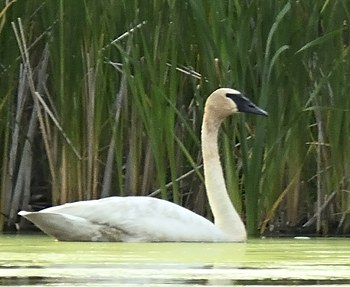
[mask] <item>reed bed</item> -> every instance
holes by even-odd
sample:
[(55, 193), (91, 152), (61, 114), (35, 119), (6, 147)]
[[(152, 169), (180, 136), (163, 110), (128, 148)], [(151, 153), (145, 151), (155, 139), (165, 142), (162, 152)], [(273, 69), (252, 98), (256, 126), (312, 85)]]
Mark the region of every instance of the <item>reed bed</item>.
[(200, 147), (200, 128), (206, 96), (219, 86), (236, 87), (269, 112), (267, 119), (243, 115), (228, 120), (222, 129), (221, 154), (230, 197), (244, 219), (250, 235), (265, 234), (348, 234), (350, 230), (349, 209), (350, 124), (349, 37), (350, 3), (344, 0), (326, 1), (201, 1), (193, 0), (175, 1), (155, 0), (150, 4), (143, 1), (35, 1), (0, 1), (0, 158), (1, 202), (0, 229), (7, 230), (24, 226), (17, 216), (19, 209), (38, 209), (67, 202), (117, 195), (151, 195), (173, 201), (207, 217), (212, 218), (205, 195)]

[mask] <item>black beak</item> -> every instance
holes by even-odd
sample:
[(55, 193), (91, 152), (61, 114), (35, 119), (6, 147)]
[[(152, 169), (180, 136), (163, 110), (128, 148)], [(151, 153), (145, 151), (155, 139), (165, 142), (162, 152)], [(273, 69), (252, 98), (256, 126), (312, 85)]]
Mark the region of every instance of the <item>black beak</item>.
[(260, 108), (253, 103), (247, 98), (243, 96), (240, 94), (227, 94), (227, 96), (231, 98), (235, 103), (239, 112), (250, 113), (259, 115), (268, 116), (268, 113), (264, 110)]

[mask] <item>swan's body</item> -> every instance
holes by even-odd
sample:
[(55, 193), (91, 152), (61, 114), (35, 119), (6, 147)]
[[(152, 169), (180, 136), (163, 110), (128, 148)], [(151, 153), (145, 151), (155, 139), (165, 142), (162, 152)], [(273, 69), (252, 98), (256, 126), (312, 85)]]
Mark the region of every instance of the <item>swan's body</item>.
[(209, 202), (215, 219), (215, 224), (204, 218), (178, 205), (164, 200), (148, 197), (112, 197), (96, 200), (75, 202), (45, 209), (38, 212), (21, 211), (19, 214), (31, 221), (46, 233), (62, 241), (124, 241), (128, 242), (179, 241), (230, 242), (242, 242), (246, 240), (246, 231), (240, 216), (234, 208), (228, 196), (219, 157), (217, 141), (219, 128), (223, 120), (230, 115), (239, 112), (244, 112), (267, 115), (267, 113), (254, 105), (237, 91), (232, 89), (223, 88), (217, 90), (211, 94), (206, 103), (202, 129), (202, 146), (205, 181)]
[(208, 220), (180, 206), (170, 202), (156, 198), (140, 196), (141, 197), (133, 196), (129, 197), (111, 197), (97, 200), (83, 201), (65, 204), (60, 206), (45, 209), (39, 212), (29, 213), (22, 210), (20, 214), (32, 221), (41, 229), (59, 240), (68, 241), (141, 241), (145, 242), (152, 241), (223, 241), (225, 235), (221, 230)]

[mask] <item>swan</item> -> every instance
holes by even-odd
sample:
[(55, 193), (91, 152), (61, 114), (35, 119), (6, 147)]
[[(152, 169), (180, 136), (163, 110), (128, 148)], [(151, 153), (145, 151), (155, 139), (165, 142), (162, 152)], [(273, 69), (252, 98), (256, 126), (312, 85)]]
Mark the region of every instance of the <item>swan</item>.
[(241, 112), (250, 113), (267, 116), (267, 112), (258, 107), (236, 90), (228, 88), (219, 88), (206, 99), (201, 135), (205, 182), (206, 190), (210, 206), (213, 212), (215, 224), (203, 217), (183, 207), (165, 200), (143, 196), (111, 197), (95, 200), (80, 201), (47, 208), (37, 212), (20, 211), (19, 214), (33, 223), (47, 234), (61, 241), (112, 241), (135, 242), (168, 242), (172, 241), (181, 242), (245, 242), (247, 236), (244, 224), (231, 202), (226, 189), (225, 182), (219, 156), (217, 139), (220, 126), (224, 119), (233, 114)]

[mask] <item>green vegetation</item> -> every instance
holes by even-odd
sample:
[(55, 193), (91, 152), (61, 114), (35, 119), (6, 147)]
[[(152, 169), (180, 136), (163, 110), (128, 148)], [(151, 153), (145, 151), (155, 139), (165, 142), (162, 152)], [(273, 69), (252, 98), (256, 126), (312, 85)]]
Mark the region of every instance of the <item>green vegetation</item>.
[(346, 233), (350, 231), (349, 167), (350, 163), (350, 83), (349, 38), (350, 4), (347, 0), (323, 1), (234, 1), (163, 0), (145, 1), (93, 1), (85, 0), (35, 1), (0, 1), (0, 156), (1, 206), (0, 227), (10, 229), (18, 219), (16, 214), (19, 209), (31, 207), (37, 209), (48, 203), (55, 205), (69, 201), (82, 200), (115, 195), (154, 195), (173, 201), (210, 218), (204, 191), (199, 137), (205, 97), (219, 86), (233, 87), (244, 92), (255, 102), (270, 113), (267, 119), (241, 115), (225, 122), (221, 150), (230, 196), (247, 223), (249, 234), (295, 232), (316, 232), (320, 234)]

